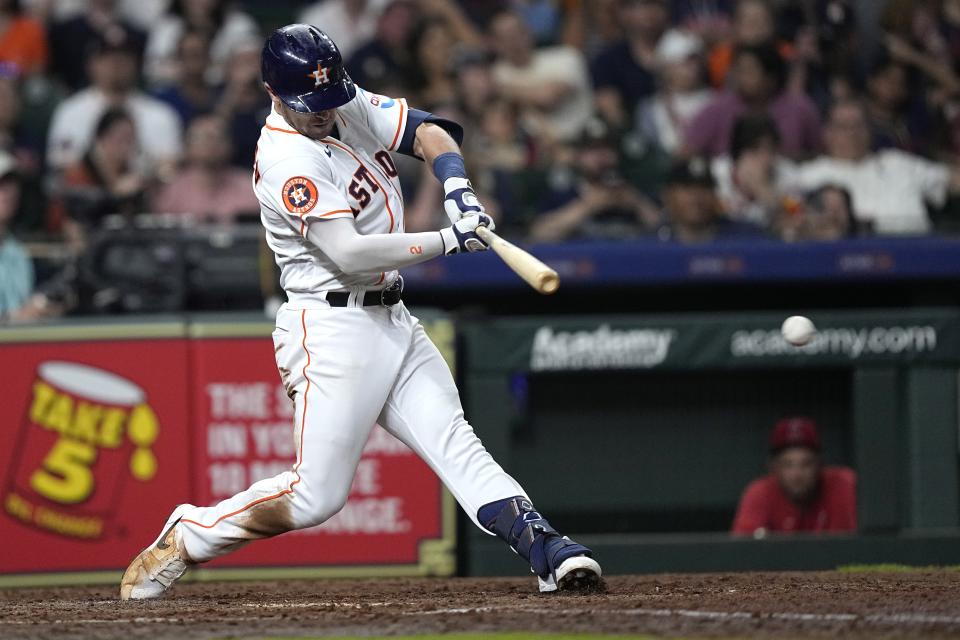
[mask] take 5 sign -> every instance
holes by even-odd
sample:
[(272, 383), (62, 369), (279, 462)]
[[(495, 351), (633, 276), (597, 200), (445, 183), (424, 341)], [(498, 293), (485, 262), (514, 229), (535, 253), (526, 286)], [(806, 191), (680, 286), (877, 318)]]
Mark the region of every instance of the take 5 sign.
[[(0, 585), (71, 581), (112, 582), (140, 549), (152, 541), (176, 503), (211, 504), (287, 468), (293, 463), (292, 404), (279, 382), (267, 325), (186, 325), (177, 322), (166, 324), (0, 330), (0, 388), (5, 389), (0, 411), (2, 428), (0, 502), (0, 538), (10, 553), (0, 554)], [(201, 572), (227, 577), (338, 575), (447, 575), (454, 571), (454, 503), (430, 469), (405, 446), (376, 427), (365, 449), (348, 503), (342, 512), (321, 526), (257, 542), (206, 566)], [(432, 325), (442, 341), (453, 336), (447, 322)]]
[(47, 360), (37, 365), (29, 401), (13, 450), (20, 455), (13, 461), (4, 499), (6, 512), (23, 522), (42, 530), (77, 539), (97, 540), (103, 538), (115, 514), (111, 508), (129, 477), (148, 483), (157, 473), (157, 459), (151, 447), (159, 435), (158, 421), (142, 388), (129, 380), (99, 368), (74, 362)]

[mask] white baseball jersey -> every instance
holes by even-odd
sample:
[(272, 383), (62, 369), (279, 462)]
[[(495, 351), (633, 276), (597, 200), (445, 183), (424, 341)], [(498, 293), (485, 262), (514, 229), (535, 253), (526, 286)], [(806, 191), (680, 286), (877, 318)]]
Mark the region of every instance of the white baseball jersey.
[(314, 140), (295, 132), (279, 113), (273, 110), (261, 132), (254, 166), (253, 187), (261, 206), (261, 219), (266, 229), (266, 239), (281, 269), (281, 284), (291, 302), (301, 306), (323, 298), (316, 295), (325, 291), (363, 288), (378, 289), (391, 284), (398, 272), (346, 274), (306, 238), (307, 227), (312, 221), (339, 218), (354, 218), (360, 235), (403, 232), (403, 199), (395, 165), (389, 153), (400, 145), (406, 124), (408, 108), (405, 100), (386, 98), (357, 89), (356, 97), (337, 111), (338, 137)]

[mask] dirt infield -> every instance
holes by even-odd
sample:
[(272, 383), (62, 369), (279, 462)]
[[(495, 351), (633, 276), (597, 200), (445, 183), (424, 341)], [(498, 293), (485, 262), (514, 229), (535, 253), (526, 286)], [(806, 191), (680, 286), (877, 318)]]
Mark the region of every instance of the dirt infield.
[(614, 576), (607, 580), (607, 592), (593, 595), (539, 595), (532, 579), (392, 579), (180, 584), (167, 599), (149, 602), (119, 602), (115, 587), (73, 587), (0, 590), (0, 638), (10, 639), (203, 638), (283, 636), (376, 635), (459, 632), (523, 631), (542, 632), (643, 633), (667, 637), (912, 638), (960, 638), (960, 571), (926, 571), (906, 573), (798, 573)]

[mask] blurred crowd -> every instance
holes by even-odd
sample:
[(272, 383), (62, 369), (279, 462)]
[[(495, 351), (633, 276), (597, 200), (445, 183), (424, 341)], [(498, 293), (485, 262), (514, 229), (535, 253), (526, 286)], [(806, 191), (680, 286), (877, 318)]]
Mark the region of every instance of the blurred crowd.
[[(464, 123), (464, 152), (473, 182), (506, 235), (536, 242), (644, 238), (691, 244), (725, 238), (828, 241), (864, 235), (916, 235), (957, 230), (960, 183), (960, 0), (323, 0), (319, 2), (194, 0), (0, 0), (0, 314), (25, 319), (49, 313), (48, 301), (30, 299), (36, 279), (29, 255), (80, 255), (97, 230), (148, 216), (178, 223), (228, 225), (257, 219), (258, 207), (249, 184), (257, 138), (270, 104), (259, 78), (259, 55), (265, 33), (292, 20), (316, 24), (338, 42), (356, 84)], [(399, 161), (407, 197), (406, 229), (433, 229), (444, 223), (439, 185), (421, 162)]]

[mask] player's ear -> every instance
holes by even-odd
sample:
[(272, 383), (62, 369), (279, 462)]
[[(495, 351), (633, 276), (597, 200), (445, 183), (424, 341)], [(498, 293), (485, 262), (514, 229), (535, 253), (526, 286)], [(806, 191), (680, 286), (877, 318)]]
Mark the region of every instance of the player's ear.
[(269, 95), (271, 99), (275, 104), (279, 102), (279, 99), (270, 86), (265, 82), (262, 84)]

